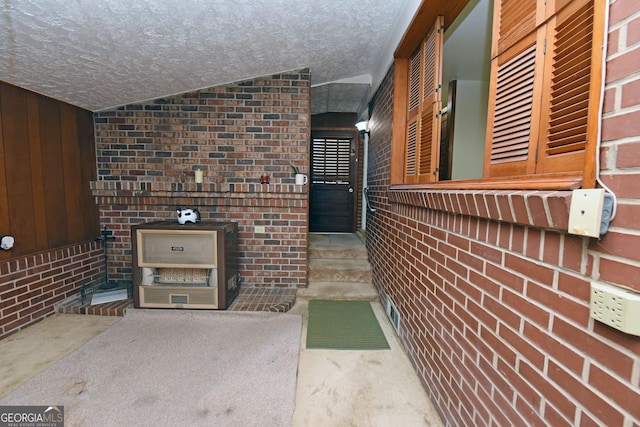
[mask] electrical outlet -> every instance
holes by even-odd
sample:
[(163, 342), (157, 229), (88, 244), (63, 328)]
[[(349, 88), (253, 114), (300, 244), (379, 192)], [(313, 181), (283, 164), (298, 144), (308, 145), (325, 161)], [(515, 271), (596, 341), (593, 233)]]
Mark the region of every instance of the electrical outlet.
[(600, 237), (601, 224), (604, 200), (604, 189), (587, 189), (585, 190), (573, 190), (570, 208), (568, 229), (568, 233), (592, 237)]
[(266, 227), (264, 226), (255, 226), (254, 228), (254, 232), (258, 234), (261, 234), (266, 232)]
[(629, 334), (640, 336), (640, 294), (623, 288), (602, 283), (591, 282), (590, 309), (590, 316), (596, 320)]

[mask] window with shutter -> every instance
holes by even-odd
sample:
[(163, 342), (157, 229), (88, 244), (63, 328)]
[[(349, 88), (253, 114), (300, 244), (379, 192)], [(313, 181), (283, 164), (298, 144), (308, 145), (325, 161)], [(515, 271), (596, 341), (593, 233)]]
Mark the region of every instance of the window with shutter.
[(351, 178), (351, 152), (352, 138), (347, 138), (314, 136), (312, 140), (312, 157), (311, 180), (315, 183), (335, 183), (350, 182)]
[[(560, 173), (582, 175), (585, 168), (586, 145), (590, 137), (588, 123), (590, 111), (595, 112), (596, 105), (589, 100), (598, 100), (598, 92), (591, 92), (591, 82), (600, 80), (591, 71), (591, 64), (594, 59), (593, 38), (594, 1), (589, 0), (557, 1), (555, 10), (547, 11), (545, 2), (537, 2), (538, 11), (531, 8), (536, 2), (526, 1), (526, 14), (511, 6), (512, 0), (500, 0), (498, 15), (500, 19), (498, 37), (495, 43), (498, 54), (494, 59), (491, 99), (487, 145), (488, 157), (485, 161), (485, 176), (492, 177)], [(536, 15), (548, 17), (533, 29), (531, 18)], [(532, 29), (528, 35), (523, 30), (516, 30), (519, 18), (523, 28)], [(520, 37), (512, 37), (516, 31), (520, 33)]]
[(441, 74), (443, 34), (444, 27), (442, 16), (438, 16), (431, 26), (429, 31), (417, 50), (413, 53), (409, 60), (408, 93), (406, 131), (405, 166), (404, 181), (408, 183), (420, 183), (437, 181), (437, 162), (439, 149), (440, 127), (439, 113), (441, 108)]
[[(580, 186), (587, 188), (594, 186), (598, 109), (600, 96), (604, 0), (558, 0), (545, 2), (536, 0), (494, 0), (493, 4), (492, 53), (484, 157), (483, 177), (479, 179), (438, 183), (438, 187), (465, 188), (479, 188), (568, 189)], [(431, 16), (442, 12), (444, 26), (450, 25), (458, 14), (475, 0), (435, 0), (428, 5), (424, 2), (396, 51), (396, 85), (402, 84), (407, 89), (394, 91), (394, 132), (399, 128), (401, 137), (394, 133), (392, 172), (392, 184), (432, 184), (438, 181), (439, 144), (440, 130), (437, 114), (441, 107), (438, 78), (442, 75), (442, 40), (431, 45), (435, 25), (409, 50), (420, 32), (419, 25)], [(400, 160), (403, 167), (403, 174), (395, 171)], [(401, 156), (396, 151), (402, 146)], [(419, 73), (420, 87), (416, 81)]]
[(573, 2), (558, 12), (550, 22), (547, 40), (547, 56), (551, 63), (545, 71), (545, 80), (549, 89), (545, 93), (542, 104), (541, 142), (539, 148), (539, 158), (536, 173), (551, 173), (561, 171), (582, 171), (588, 142), (596, 139), (595, 131), (598, 118), (596, 113), (600, 79), (594, 76), (592, 70), (593, 52), (599, 50), (594, 44), (594, 5), (592, 1), (582, 0)]

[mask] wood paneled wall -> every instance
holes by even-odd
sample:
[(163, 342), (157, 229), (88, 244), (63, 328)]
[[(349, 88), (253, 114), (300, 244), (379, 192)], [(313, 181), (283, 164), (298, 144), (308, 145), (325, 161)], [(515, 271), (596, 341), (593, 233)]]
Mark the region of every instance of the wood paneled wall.
[(98, 209), (90, 190), (90, 181), (96, 179), (95, 145), (92, 112), (69, 105), (5, 83), (0, 82), (0, 235), (12, 235), (15, 239), (15, 247), (8, 251), (0, 250), (0, 261), (15, 257), (94, 239), (99, 236), (99, 220)]

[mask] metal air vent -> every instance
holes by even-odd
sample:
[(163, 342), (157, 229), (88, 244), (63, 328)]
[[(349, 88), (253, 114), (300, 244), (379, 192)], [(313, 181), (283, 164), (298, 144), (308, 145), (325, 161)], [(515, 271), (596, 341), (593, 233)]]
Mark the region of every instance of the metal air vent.
[(188, 295), (179, 295), (173, 294), (170, 296), (171, 302), (171, 304), (188, 304), (189, 300)]

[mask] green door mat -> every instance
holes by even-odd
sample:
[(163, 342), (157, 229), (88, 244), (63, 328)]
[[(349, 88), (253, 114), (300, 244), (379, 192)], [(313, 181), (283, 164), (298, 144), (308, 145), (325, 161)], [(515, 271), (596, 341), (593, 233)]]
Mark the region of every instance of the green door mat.
[(310, 300), (308, 308), (309, 313), (307, 331), (306, 348), (313, 349), (373, 350), (378, 349), (390, 349), (389, 345), (377, 320), (369, 301), (361, 300)]

